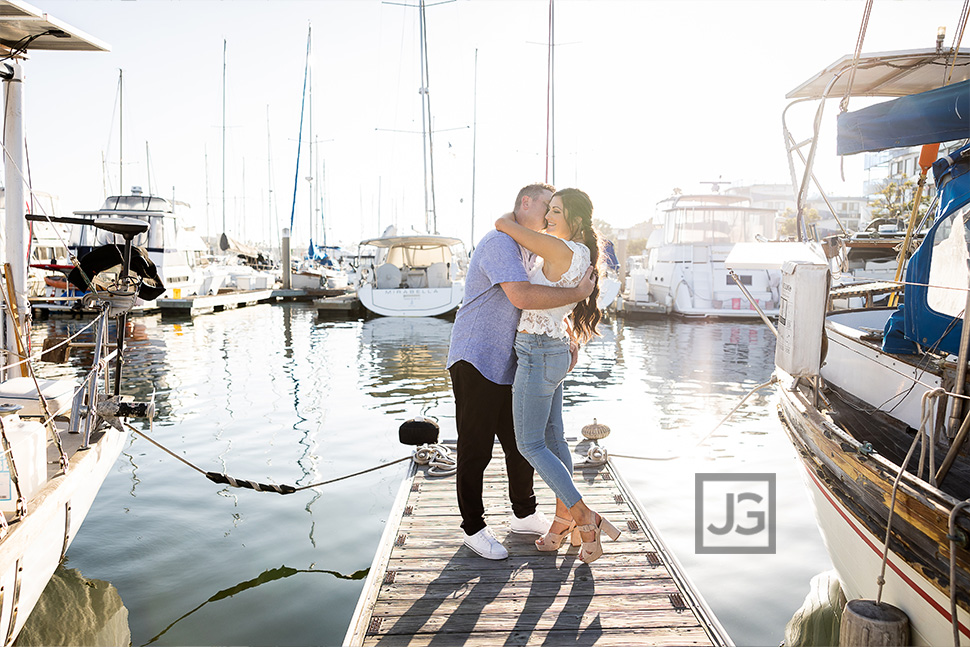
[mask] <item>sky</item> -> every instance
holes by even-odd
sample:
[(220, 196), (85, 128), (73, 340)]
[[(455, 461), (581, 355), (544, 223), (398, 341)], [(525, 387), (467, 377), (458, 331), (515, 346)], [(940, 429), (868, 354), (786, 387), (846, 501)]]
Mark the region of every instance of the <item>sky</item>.
[[(62, 213), (99, 208), (105, 197), (136, 185), (155, 194), (190, 203), (197, 232), (240, 239), (255, 242), (275, 241), (292, 219), (294, 241), (351, 245), (395, 225), (399, 232), (425, 229), (418, 1), (340, 0), (35, 0), (33, 6), (110, 45), (110, 52), (32, 52), (24, 63), (27, 144), (32, 187), (58, 196)], [(554, 0), (554, 176), (546, 176), (549, 0), (428, 0), (426, 12), (429, 89), (434, 140), (434, 190), (438, 233), (476, 242), (511, 205), (520, 186), (538, 181), (581, 188), (591, 196), (596, 216), (617, 228), (643, 222), (672, 190), (709, 191), (708, 181), (790, 183), (781, 122), (786, 93), (835, 60), (854, 51), (865, 1)], [(946, 26), (950, 45), (963, 0), (876, 0), (869, 20), (863, 52), (934, 47), (938, 26)], [(843, 183), (829, 120), (819, 155), (819, 179), (831, 195), (861, 195), (861, 158), (846, 158)], [(312, 33), (310, 109), (304, 108), (300, 167), (297, 161), (308, 30)], [(814, 109), (798, 106), (788, 117), (797, 140), (808, 136)], [(119, 73), (123, 75), (123, 101), (119, 102)], [(312, 136), (314, 164), (307, 158)], [(833, 100), (826, 116), (839, 111)]]

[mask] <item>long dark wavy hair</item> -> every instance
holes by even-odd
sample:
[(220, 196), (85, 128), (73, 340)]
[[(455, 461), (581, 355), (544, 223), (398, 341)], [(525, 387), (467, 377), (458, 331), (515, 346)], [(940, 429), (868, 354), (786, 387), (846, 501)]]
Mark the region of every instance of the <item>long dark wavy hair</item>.
[[(590, 197), (584, 192), (575, 188), (566, 188), (555, 193), (553, 197), (560, 197), (564, 206), (566, 224), (570, 227), (571, 240), (580, 240), (589, 248), (591, 265), (594, 269), (594, 275), (599, 277), (600, 239), (592, 224), (593, 207)], [(593, 336), (599, 336), (597, 326), (601, 319), (601, 312), (597, 305), (597, 300), (599, 293), (599, 285), (597, 280), (590, 296), (576, 305), (570, 315), (573, 338), (581, 344), (588, 342)]]

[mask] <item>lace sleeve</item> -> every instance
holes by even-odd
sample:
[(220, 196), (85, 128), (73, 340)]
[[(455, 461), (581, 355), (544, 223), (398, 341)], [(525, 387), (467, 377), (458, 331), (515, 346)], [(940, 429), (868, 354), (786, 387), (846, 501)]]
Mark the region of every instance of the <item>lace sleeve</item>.
[(572, 251), (572, 259), (569, 268), (562, 275), (556, 283), (557, 286), (572, 286), (578, 283), (591, 263), (589, 250), (585, 244), (579, 243), (572, 241), (565, 241)]

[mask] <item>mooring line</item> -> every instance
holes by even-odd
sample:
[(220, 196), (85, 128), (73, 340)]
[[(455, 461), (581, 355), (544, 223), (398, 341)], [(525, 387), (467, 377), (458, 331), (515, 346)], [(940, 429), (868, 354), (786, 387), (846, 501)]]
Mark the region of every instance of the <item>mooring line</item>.
[(408, 455), (380, 465), (329, 480), (298, 487), (285, 484), (268, 484), (242, 479), (238, 479), (223, 473), (206, 471), (180, 456), (153, 439), (147, 434), (128, 423), (124, 425), (133, 432), (192, 469), (200, 473), (212, 482), (238, 488), (249, 489), (260, 492), (274, 492), (282, 495), (289, 494), (333, 483), (387, 467), (413, 458), (413, 455)]

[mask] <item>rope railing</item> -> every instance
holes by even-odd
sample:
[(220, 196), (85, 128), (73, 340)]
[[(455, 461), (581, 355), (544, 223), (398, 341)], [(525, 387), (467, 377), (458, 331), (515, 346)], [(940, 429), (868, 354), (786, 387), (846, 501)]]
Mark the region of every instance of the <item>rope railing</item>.
[[(43, 349), (39, 352), (20, 359), (19, 361), (5, 364), (5, 368), (14, 368), (32, 361), (38, 361), (42, 360), (44, 354), (51, 352), (69, 344), (78, 337), (99, 322), (97, 318), (80, 329), (75, 333), (56, 344), (50, 347)], [(19, 354), (8, 349), (1, 349), (8, 355), (12, 355), (16, 357), (21, 357)]]
[(927, 442), (933, 443), (925, 427), (932, 424), (932, 399), (941, 396), (946, 392), (942, 389), (934, 389), (923, 394), (921, 401), (921, 425), (905, 457), (893, 482), (891, 493), (884, 546), (882, 555), (880, 572), (877, 578), (877, 589), (876, 604), (880, 604), (885, 580), (885, 573), (888, 557), (893, 519), (895, 510), (899, 485), (910, 461), (917, 447)]

